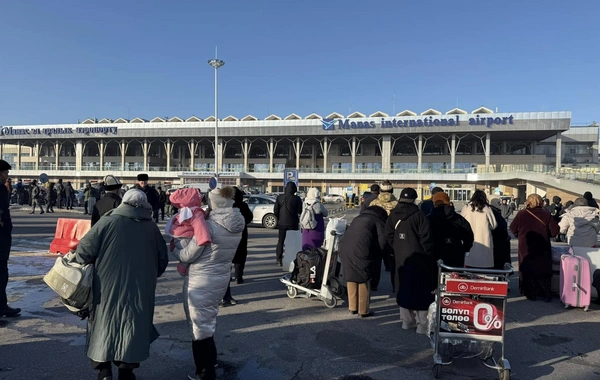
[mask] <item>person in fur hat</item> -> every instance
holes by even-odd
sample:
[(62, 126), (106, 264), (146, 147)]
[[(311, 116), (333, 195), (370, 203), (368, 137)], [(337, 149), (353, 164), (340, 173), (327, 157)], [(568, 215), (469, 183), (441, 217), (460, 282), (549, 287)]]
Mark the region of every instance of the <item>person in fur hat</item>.
[(155, 222), (158, 223), (158, 211), (160, 207), (159, 199), (159, 195), (157, 191), (152, 187), (148, 186), (148, 182), (149, 178), (147, 174), (137, 174), (137, 179), (138, 183), (134, 186), (142, 191), (146, 194), (148, 202), (152, 207), (152, 215)]
[(196, 369), (195, 373), (189, 375), (190, 379), (214, 380), (216, 378), (215, 367), (217, 354), (214, 339), (219, 303), (225, 293), (230, 280), (230, 271), (231, 263), (241, 239), (246, 223), (239, 209), (233, 207), (234, 201), (234, 189), (228, 186), (221, 189), (215, 189), (208, 193), (208, 203), (211, 210), (206, 221), (209, 229), (211, 244), (199, 245), (196, 241), (196, 237), (176, 239), (176, 246), (172, 254), (181, 262), (189, 266), (187, 275), (184, 280), (183, 290), (184, 296), (184, 308), (192, 333), (192, 350)]

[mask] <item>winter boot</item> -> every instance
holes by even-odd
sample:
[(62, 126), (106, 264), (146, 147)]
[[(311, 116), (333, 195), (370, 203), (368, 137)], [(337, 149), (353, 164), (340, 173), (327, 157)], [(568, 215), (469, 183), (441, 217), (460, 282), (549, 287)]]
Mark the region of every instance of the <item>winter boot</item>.
[[(202, 380), (216, 380), (216, 373), (214, 365), (216, 350), (214, 344), (214, 340), (213, 337), (192, 342), (192, 348), (194, 360), (196, 366), (195, 379)], [(194, 380), (194, 377), (188, 376), (190, 379)]]

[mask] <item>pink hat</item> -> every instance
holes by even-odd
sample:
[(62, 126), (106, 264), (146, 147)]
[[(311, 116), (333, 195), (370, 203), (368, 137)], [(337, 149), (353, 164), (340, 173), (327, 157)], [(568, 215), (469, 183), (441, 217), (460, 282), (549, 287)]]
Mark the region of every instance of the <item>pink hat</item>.
[(183, 188), (185, 189), (180, 189), (171, 194), (169, 199), (171, 203), (175, 208), (180, 209), (186, 207), (195, 207), (193, 206), (202, 207), (202, 196), (199, 190), (195, 188)]

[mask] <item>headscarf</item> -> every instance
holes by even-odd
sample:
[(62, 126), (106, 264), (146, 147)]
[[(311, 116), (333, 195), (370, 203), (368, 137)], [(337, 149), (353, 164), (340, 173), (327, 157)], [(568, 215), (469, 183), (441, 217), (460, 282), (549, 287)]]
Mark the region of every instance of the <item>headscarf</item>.
[(320, 201), (320, 193), (318, 189), (314, 187), (308, 190), (307, 193), (305, 201), (307, 205), (308, 204), (311, 205)]
[(123, 197), (121, 205), (119, 207), (129, 206), (139, 208), (137, 207), (152, 211), (152, 206), (148, 203), (146, 194), (142, 191), (138, 189), (132, 189), (127, 191)]

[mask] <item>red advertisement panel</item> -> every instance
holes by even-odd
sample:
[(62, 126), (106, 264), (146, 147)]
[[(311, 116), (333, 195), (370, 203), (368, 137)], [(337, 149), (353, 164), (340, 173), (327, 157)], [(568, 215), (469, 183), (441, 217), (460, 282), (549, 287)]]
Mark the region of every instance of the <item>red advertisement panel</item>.
[(446, 292), (479, 295), (485, 295), (506, 296), (508, 292), (508, 282), (487, 281), (460, 279), (446, 279)]
[(440, 331), (462, 334), (493, 336), (501, 336), (504, 319), (502, 308), (496, 307), (493, 303), (473, 300), (469, 297), (465, 297), (457, 295), (449, 295), (441, 297)]

